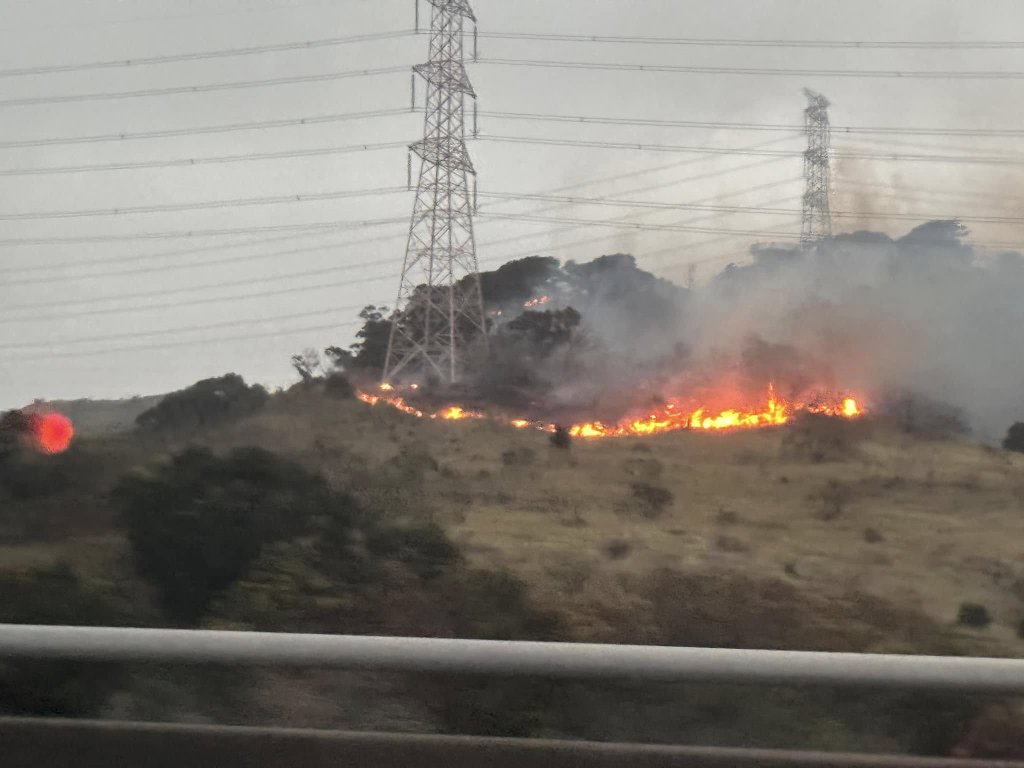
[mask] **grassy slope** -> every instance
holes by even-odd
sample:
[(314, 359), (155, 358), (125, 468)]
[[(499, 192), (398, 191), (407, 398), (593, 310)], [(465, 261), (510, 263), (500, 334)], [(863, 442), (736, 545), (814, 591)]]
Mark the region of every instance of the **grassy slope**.
[[(443, 471), (429, 474), (426, 493), (436, 521), (445, 526), (473, 560), (485, 566), (507, 566), (525, 576), (539, 591), (555, 595), (608, 588), (617, 573), (643, 574), (659, 567), (785, 579), (830, 598), (856, 591), (885, 598), (903, 608), (920, 611), (942, 624), (952, 624), (962, 601), (983, 603), (995, 618), (985, 632), (966, 632), (975, 651), (1019, 655), (1024, 647), (1015, 634), (1024, 610), (1012, 587), (1024, 574), (1024, 555), (1019, 544), (1024, 533), (1024, 456), (1004, 453), (965, 440), (921, 441), (876, 426), (847, 459), (820, 463), (786, 457), (781, 449), (786, 429), (726, 434), (677, 433), (650, 438), (576, 441), (570, 453), (550, 448), (545, 434), (480, 422), (445, 423), (415, 420), (381, 405), (373, 408), (297, 390), (280, 397), (263, 413), (219, 432), (212, 441), (216, 448), (256, 444), (296, 456), (343, 482), (350, 454), (364, 455), (373, 463), (387, 460), (409, 443), (425, 444)], [(675, 500), (660, 518), (647, 520), (630, 501), (631, 483), (646, 482), (670, 489)], [(837, 518), (822, 520), (822, 491), (835, 480), (845, 501)], [(514, 448), (533, 450), (533, 464), (505, 466), (501, 453)], [(613, 539), (629, 544), (628, 555), (615, 559), (605, 551)], [(872, 544), (865, 540), (865, 528), (878, 530), (884, 540)]]
[(156, 405), (164, 398), (160, 395), (140, 397), (121, 400), (72, 400), (40, 401), (27, 406), (24, 410), (34, 412), (56, 411), (69, 417), (75, 425), (76, 434), (85, 437), (92, 437), (130, 431), (134, 426), (136, 417)]

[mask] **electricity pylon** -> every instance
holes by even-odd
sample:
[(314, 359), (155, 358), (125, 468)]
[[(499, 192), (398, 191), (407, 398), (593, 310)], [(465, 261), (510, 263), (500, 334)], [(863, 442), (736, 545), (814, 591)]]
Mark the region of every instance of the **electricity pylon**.
[(464, 24), (477, 21), (467, 0), (431, 0), (430, 61), (413, 68), (427, 83), (424, 137), (409, 148), (422, 160), (384, 371), (384, 381), (392, 381), (401, 375), (437, 378), (443, 383), (457, 382), (465, 370), (468, 350), (473, 343), (486, 344), (486, 330), (473, 227), (473, 203), (468, 180), (476, 174), (465, 143), (465, 98), (477, 98), (464, 67)]
[(805, 88), (808, 105), (804, 112), (804, 122), (807, 139), (807, 148), (804, 154), (804, 167), (805, 189), (803, 200), (800, 242), (806, 244), (812, 244), (832, 235), (830, 200), (830, 165), (831, 131), (828, 112), (829, 102), (824, 96)]

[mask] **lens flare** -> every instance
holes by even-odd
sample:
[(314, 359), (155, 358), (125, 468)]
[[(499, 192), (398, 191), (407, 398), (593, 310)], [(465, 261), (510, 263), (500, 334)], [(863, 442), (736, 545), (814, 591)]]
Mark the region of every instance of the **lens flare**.
[(67, 450), (73, 438), (74, 430), (71, 420), (59, 413), (52, 413), (33, 416), (31, 422), (31, 433), (38, 448), (43, 452), (49, 454), (61, 453)]

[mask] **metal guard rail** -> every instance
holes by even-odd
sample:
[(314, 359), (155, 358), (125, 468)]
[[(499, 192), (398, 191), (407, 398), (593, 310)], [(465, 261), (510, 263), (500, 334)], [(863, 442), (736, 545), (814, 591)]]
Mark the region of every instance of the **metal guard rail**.
[(97, 662), (167, 662), (259, 666), (324, 667), (383, 671), (535, 676), (584, 679), (605, 678), (662, 681), (691, 681), (769, 685), (858, 687), (1006, 694), (1024, 694), (1024, 659), (953, 657), (561, 643), (190, 630), (19, 625), (0, 625), (0, 658), (58, 659)]
[[(562, 678), (708, 682), (767, 685), (860, 687), (1014, 695), (1024, 693), (1024, 660), (1010, 659), (550, 643), (127, 628), (0, 625), (0, 659), (68, 660), (86, 662), (148, 662), (263, 666), (326, 667), (377, 671), (539, 676)], [(83, 768), (144, 765), (148, 768), (177, 768), (182, 765), (216, 765), (220, 767), (317, 768), (340, 765), (398, 768), (527, 768), (747, 768), (1024, 768), (1024, 762), (744, 749), (636, 745), (372, 733), (366, 734), (282, 729), (0, 718), (0, 763), (6, 768), (65, 764)]]

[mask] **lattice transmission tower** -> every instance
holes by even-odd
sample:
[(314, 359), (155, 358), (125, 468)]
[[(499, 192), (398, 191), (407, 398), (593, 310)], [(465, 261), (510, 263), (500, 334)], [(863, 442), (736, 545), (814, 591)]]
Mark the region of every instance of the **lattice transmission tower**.
[[(409, 148), (422, 160), (384, 371), (384, 381), (392, 381), (400, 376), (435, 378), (446, 384), (458, 381), (465, 370), (471, 347), (486, 344), (486, 330), (473, 227), (475, 172), (465, 142), (465, 100), (477, 98), (464, 67), (464, 28), (467, 21), (477, 22), (467, 0), (429, 0), (432, 9), (428, 63), (415, 66), (413, 71), (426, 81), (427, 89), (423, 138)], [(471, 177), (474, 181), (473, 194), (469, 191)]]
[(802, 208), (801, 243), (808, 244), (817, 242), (832, 235), (830, 199), (831, 182), (830, 168), (831, 130), (828, 112), (829, 102), (823, 95), (805, 88), (804, 93), (809, 103), (804, 112), (804, 122), (807, 139), (807, 148), (804, 155), (804, 167), (805, 189)]

